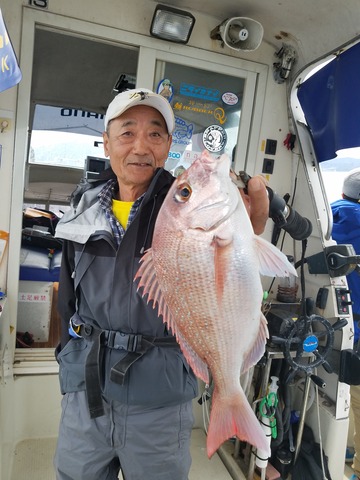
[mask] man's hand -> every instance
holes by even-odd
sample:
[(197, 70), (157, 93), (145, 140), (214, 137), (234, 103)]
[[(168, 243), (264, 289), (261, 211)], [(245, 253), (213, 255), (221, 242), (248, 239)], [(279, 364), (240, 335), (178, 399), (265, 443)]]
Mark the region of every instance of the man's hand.
[(266, 222), (269, 217), (269, 200), (266, 188), (266, 179), (260, 175), (256, 175), (250, 179), (247, 185), (247, 194), (244, 193), (243, 189), (239, 189), (246, 205), (255, 234), (260, 234), (264, 232)]

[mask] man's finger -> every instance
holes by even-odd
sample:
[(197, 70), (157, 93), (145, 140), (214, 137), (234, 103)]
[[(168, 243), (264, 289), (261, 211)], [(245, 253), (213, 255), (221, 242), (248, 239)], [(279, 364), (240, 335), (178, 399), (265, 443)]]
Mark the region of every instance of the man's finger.
[(255, 176), (250, 179), (247, 186), (248, 193), (250, 201), (250, 217), (253, 227), (255, 233), (260, 234), (264, 232), (267, 220), (269, 217), (269, 201), (267, 192), (266, 187), (266, 181), (263, 177), (259, 176)]

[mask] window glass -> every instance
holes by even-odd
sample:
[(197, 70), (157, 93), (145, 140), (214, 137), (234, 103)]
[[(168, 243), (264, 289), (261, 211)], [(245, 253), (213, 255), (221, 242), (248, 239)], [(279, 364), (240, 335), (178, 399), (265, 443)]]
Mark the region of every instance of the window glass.
[(237, 141), (240, 122), (245, 80), (241, 78), (183, 65), (174, 64), (169, 62), (158, 62), (163, 76), (157, 86), (157, 92), (167, 98), (172, 106), (175, 115), (176, 127), (173, 136), (173, 140), (166, 167), (176, 175), (189, 166), (200, 154), (205, 149), (217, 155), (227, 153), (232, 159)]
[(321, 174), (325, 188), (328, 201), (331, 203), (341, 198), (342, 193), (343, 181), (348, 172), (353, 169), (360, 167), (360, 148), (354, 148), (341, 151), (338, 152), (338, 156), (333, 159), (321, 162), (320, 165)]
[(36, 105), (33, 127), (31, 138), (29, 160), (29, 164), (44, 164), (49, 165), (83, 169), (86, 157), (89, 156), (103, 156), (102, 142), (103, 122), (103, 115), (76, 109)]

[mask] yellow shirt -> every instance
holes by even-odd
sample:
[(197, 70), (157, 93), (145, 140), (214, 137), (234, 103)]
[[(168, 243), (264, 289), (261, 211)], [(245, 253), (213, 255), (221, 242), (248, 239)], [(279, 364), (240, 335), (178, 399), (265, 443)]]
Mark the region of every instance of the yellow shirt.
[(112, 208), (114, 216), (115, 216), (124, 229), (125, 230), (126, 230), (128, 219), (132, 205), (135, 203), (131, 202), (121, 201), (113, 199), (112, 202)]

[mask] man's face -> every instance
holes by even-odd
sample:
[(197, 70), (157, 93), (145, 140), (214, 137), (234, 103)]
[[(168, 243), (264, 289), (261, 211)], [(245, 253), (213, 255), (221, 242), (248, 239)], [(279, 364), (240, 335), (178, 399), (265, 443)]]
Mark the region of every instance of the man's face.
[(121, 115), (110, 122), (108, 126), (108, 132), (103, 134), (105, 155), (109, 156), (112, 169), (117, 176), (121, 196), (123, 191), (133, 191), (135, 199), (147, 190), (156, 168), (163, 167), (169, 153), (171, 142), (171, 137), (168, 133), (164, 117), (155, 109), (148, 106), (138, 105), (127, 110)]

